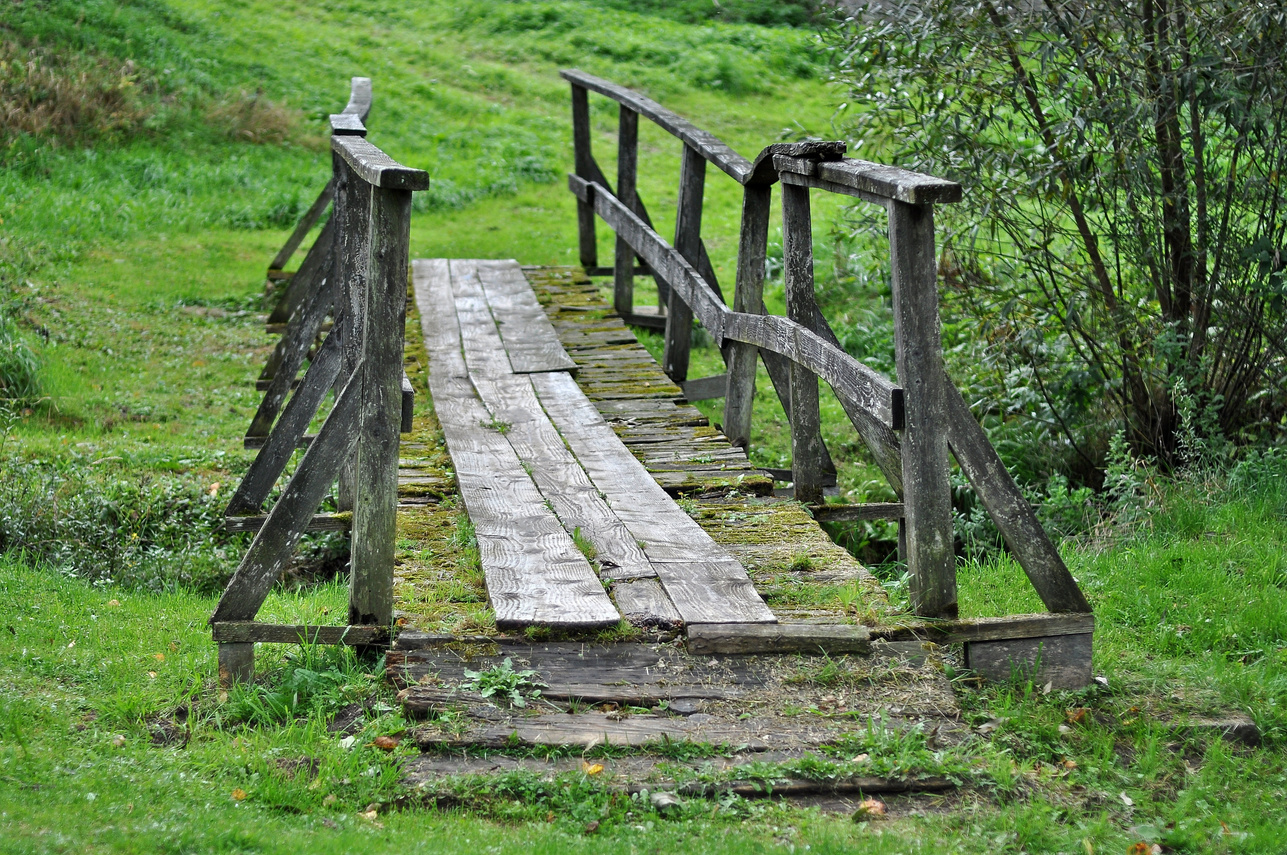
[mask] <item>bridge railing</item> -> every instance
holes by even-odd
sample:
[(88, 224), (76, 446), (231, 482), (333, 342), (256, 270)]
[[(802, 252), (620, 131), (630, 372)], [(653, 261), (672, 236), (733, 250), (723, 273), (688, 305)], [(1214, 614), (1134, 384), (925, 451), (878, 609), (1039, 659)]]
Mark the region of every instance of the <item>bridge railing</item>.
[[(328, 186), (335, 209), (300, 271), (314, 258), (320, 259), (293, 309), (278, 350), (282, 353), (251, 431), (261, 449), (228, 506), (229, 528), (257, 531), (254, 539), (210, 619), (219, 649), (220, 680), (227, 683), (253, 674), (254, 641), (339, 641), (368, 644), (386, 637), (391, 620), (399, 432), (407, 427), (403, 357), (412, 192), (428, 187), (427, 173), (401, 165), (367, 140), (359, 110), (331, 115), (332, 173)], [(300, 638), (296, 628), (253, 624), (256, 614), (292, 556), (305, 530), (351, 529), (350, 625)], [(265, 517), (259, 513), (297, 447), (306, 447), (302, 460)], [(332, 389), (336, 399), (315, 437), (305, 437), (305, 430)], [(338, 478), (340, 515), (316, 515)], [(334, 318), (329, 334), (317, 342), (327, 312)], [(309, 364), (298, 384), (295, 379), (307, 357)]]
[[(791, 479), (795, 497), (828, 519), (897, 518), (911, 580), (911, 604), (918, 615), (939, 618), (956, 617), (957, 597), (948, 461), (951, 450), (1049, 611), (1089, 613), (1090, 606), (943, 367), (934, 238), (934, 205), (960, 200), (961, 185), (934, 177), (844, 157), (845, 143), (817, 142), (770, 145), (751, 162), (707, 132), (638, 93), (576, 70), (564, 72), (571, 85), (575, 170), (568, 183), (577, 198), (580, 261), (589, 273), (607, 273), (597, 262), (595, 215), (615, 230), (614, 307), (628, 322), (639, 318), (632, 305), (634, 274), (651, 272), (666, 303), (663, 369), (685, 388), (693, 317), (708, 331), (722, 351), (728, 373), (717, 381), (725, 398), (723, 430), (735, 445), (749, 445), (757, 357), (762, 359), (790, 421), (792, 454)], [(888, 216), (898, 385), (845, 352), (815, 301), (810, 200), (811, 189), (850, 195), (884, 207)], [(834, 467), (821, 438), (817, 378), (827, 381), (901, 502), (874, 507), (839, 508), (823, 505), (823, 487), (834, 482)], [(637, 190), (637, 123), (641, 114), (683, 142), (675, 237), (671, 245), (654, 230)], [(744, 187), (733, 307), (727, 306), (700, 236), (706, 163), (712, 163)], [(763, 292), (772, 185), (782, 183), (783, 239), (787, 317), (766, 314)], [(592, 91), (619, 102), (617, 192), (592, 157), (588, 93)]]

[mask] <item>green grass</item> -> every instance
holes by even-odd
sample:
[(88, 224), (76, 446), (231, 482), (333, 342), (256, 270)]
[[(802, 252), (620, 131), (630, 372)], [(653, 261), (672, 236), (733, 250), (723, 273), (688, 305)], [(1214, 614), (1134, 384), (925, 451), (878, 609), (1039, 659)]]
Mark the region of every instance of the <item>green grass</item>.
[[(645, 4), (486, 0), (443, 4), (57, 0), (13, 5), (0, 20), (0, 37), (95, 58), (74, 68), (112, 68), (132, 58), (140, 71), (136, 124), (63, 138), (18, 136), (0, 159), (0, 313), (39, 360), (43, 403), (0, 423), (0, 851), (309, 851), (754, 852), (809, 848), (814, 852), (1120, 852), (1140, 840), (1190, 852), (1279, 852), (1287, 792), (1287, 599), (1283, 553), (1285, 466), (1273, 460), (1210, 485), (1177, 484), (1148, 516), (1152, 528), (1090, 544), (1065, 543), (1065, 555), (1098, 611), (1095, 669), (1109, 685), (1051, 695), (1027, 684), (960, 690), (969, 727), (992, 723), (991, 735), (949, 752), (915, 733), (892, 740), (856, 721), (854, 740), (824, 762), (757, 768), (758, 777), (849, 774), (862, 753), (880, 770), (959, 775), (974, 788), (917, 816), (877, 824), (749, 800), (691, 801), (667, 818), (579, 773), (548, 780), (524, 773), (450, 784), (463, 807), (432, 807), (398, 781), (397, 762), (415, 751), (408, 740), (388, 755), (369, 743), (407, 728), (375, 663), (336, 650), (261, 648), (259, 684), (220, 696), (207, 621), (215, 592), (244, 549), (245, 538), (216, 539), (218, 511), (251, 459), (238, 442), (258, 400), (250, 382), (271, 346), (257, 316), (264, 267), (328, 172), (319, 119), (344, 103), (350, 74), (375, 78), (370, 139), (434, 179), (415, 205), (412, 252), (419, 257), (515, 257), (526, 264), (574, 262), (575, 210), (560, 176), (571, 168), (568, 90), (556, 71), (570, 64), (644, 90), (752, 157), (764, 143), (830, 133), (837, 94), (824, 85), (811, 32), (707, 21), (694, 4)], [(962, 608), (972, 616), (1040, 610), (1013, 562), (989, 558), (961, 567)], [(640, 188), (663, 234), (673, 229), (679, 143), (644, 123)], [(345, 586), (331, 582), (275, 590), (260, 617), (282, 623), (337, 622), (347, 609)], [(717, 275), (731, 289), (739, 198), (734, 182), (711, 170), (704, 229)], [(823, 396), (826, 431), (850, 498), (887, 499), (833, 397)], [(874, 308), (848, 306), (820, 263), (825, 309), (879, 368), (890, 346)], [(1255, 750), (1173, 733), (1165, 722), (1230, 710), (1251, 714), (1266, 740)], [(759, 378), (753, 453), (759, 463), (784, 467), (788, 432), (766, 377)], [(261, 90), (282, 141), (255, 145), (228, 133), (225, 108)], [(842, 211), (838, 198), (816, 199), (817, 251), (843, 274), (849, 257), (825, 227)], [(612, 177), (616, 110), (592, 98), (595, 155)], [(350, 748), (325, 725), (353, 702), (368, 710)], [(720, 370), (718, 351), (697, 347), (692, 377)], [(478, 547), (465, 523), (455, 535), (475, 576)], [(842, 686), (846, 677), (824, 663), (804, 678)], [(889, 540), (887, 531), (844, 532), (853, 546)], [(747, 16), (754, 3), (729, 3), (728, 17)], [(612, 257), (608, 231), (599, 228), (600, 258)], [(781, 310), (780, 284), (769, 284), (769, 306)], [(162, 724), (178, 742), (152, 744)], [(334, 544), (317, 537), (310, 548), (323, 556)], [(718, 422), (718, 403), (701, 405)]]

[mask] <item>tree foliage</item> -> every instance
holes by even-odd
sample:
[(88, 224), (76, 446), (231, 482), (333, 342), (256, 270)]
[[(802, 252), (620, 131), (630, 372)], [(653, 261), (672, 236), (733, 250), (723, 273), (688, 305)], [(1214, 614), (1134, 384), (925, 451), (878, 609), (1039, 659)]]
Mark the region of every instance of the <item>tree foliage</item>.
[(1281, 429), (1287, 408), (1287, 282), (1284, 278), (1287, 188), (1281, 180), (1287, 156), (1287, 6), (1280, 0), (1252, 3), (1193, 0), (1032, 0), (1016, 7), (985, 1), (928, 0), (892, 10), (888, 2), (860, 9), (836, 30), (839, 77), (851, 90), (854, 135), (862, 152), (963, 182), (966, 201), (939, 209), (944, 271), (954, 298), (980, 317), (982, 329), (1012, 368), (1026, 365), (1061, 429), (1086, 460), (1121, 424), (1135, 453), (1177, 461), (1183, 397), (1191, 395), (1207, 431), (1241, 439)]

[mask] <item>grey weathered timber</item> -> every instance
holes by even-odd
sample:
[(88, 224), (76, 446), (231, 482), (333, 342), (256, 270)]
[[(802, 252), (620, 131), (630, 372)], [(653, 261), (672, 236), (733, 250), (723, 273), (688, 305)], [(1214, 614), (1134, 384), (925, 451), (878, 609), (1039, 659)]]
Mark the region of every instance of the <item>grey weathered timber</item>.
[(902, 519), (904, 512), (903, 503), (866, 503), (854, 505), (818, 505), (810, 508), (813, 518), (820, 522), (845, 522), (883, 519), (890, 520)]
[(337, 136), (356, 136), (365, 137), (367, 132), (364, 123), (356, 115), (344, 113), (329, 115), (330, 134)]
[(889, 641), (930, 641), (941, 644), (981, 641), (992, 641), (1094, 633), (1095, 617), (1091, 613), (1053, 614), (1042, 613), (1001, 617), (927, 622), (910, 625), (882, 627), (872, 630), (873, 639)]
[(1092, 682), (1092, 634), (1081, 634), (965, 643), (964, 648), (965, 666), (979, 676), (992, 681), (1005, 682), (1015, 678), (1030, 679), (1039, 685), (1049, 684), (1052, 689), (1075, 690), (1084, 688)]
[[(635, 206), (638, 153), (638, 113), (622, 104), (619, 109), (617, 194), (632, 211), (639, 212)], [(633, 287), (635, 252), (622, 237), (617, 236), (614, 255), (614, 309), (623, 316), (633, 311)]]
[[(450, 263), (451, 287), (462, 339), (464, 359), (473, 386), (495, 425), (505, 425), (504, 437), (520, 460), (530, 469), (530, 476), (569, 534), (579, 531), (596, 549), (604, 579), (626, 579), (656, 577), (655, 570), (622, 522), (613, 514), (542, 408), (558, 407), (559, 400), (538, 400), (529, 378), (512, 373), (486, 301), (481, 280), (486, 273), (497, 273), (496, 264), (455, 260)], [(504, 263), (521, 278), (522, 272), (513, 261)], [(623, 446), (619, 453), (629, 455)]]
[[(352, 529), (352, 518), (346, 514), (335, 515), (331, 514), (315, 514), (306, 526), (306, 531), (312, 532), (327, 531), (346, 532)], [(262, 528), (267, 519), (267, 515), (261, 514), (247, 514), (249, 515), (229, 516), (225, 518), (225, 531), (232, 532), (257, 532)]]
[(691, 624), (686, 629), (688, 652), (693, 655), (730, 654), (794, 653), (835, 655), (844, 654), (867, 654), (871, 652), (870, 633), (866, 627), (852, 625), (794, 624), (779, 623), (771, 625), (723, 624)]
[(353, 77), (350, 81), (350, 98), (342, 112), (356, 115), (360, 121), (365, 122), (369, 115), (373, 101), (372, 84), (370, 78), (362, 77)]
[(588, 748), (607, 745), (640, 747), (653, 743), (689, 741), (743, 747), (747, 750), (762, 751), (774, 747), (761, 736), (765, 731), (763, 725), (750, 722), (732, 724), (706, 717), (679, 717), (643, 715), (620, 716), (609, 713), (585, 712), (576, 714), (548, 714), (517, 719), (513, 722), (486, 726), (466, 737), (445, 736), (436, 731), (426, 731), (418, 743), (423, 750), (439, 750), (450, 747), (503, 748), (519, 745), (578, 746)]
[[(250, 450), (256, 450), (261, 449), (267, 444), (268, 436), (243, 436), (243, 448)], [(302, 448), (307, 448), (310, 443), (315, 439), (315, 435), (310, 435), (306, 434), (297, 442), (297, 447)]]
[(725, 397), (728, 384), (728, 374), (720, 374), (707, 377), (684, 381), (679, 384), (682, 390), (684, 399), (690, 402), (721, 398)]
[(792, 143), (775, 143), (765, 147), (754, 159), (749, 177), (744, 183), (749, 187), (754, 186), (767, 187), (779, 181), (779, 171), (774, 158), (783, 157), (813, 162), (820, 161), (840, 161), (848, 148), (844, 141), (831, 141), (813, 140)]
[(332, 626), (268, 624), (249, 621), (227, 621), (212, 624), (213, 639), (220, 644), (249, 643), (293, 643), (362, 646), (375, 646), (389, 644), (390, 631), (388, 626)]
[[(959, 183), (915, 172), (856, 159), (846, 159), (833, 162), (819, 162), (796, 157), (776, 155), (773, 162), (780, 172), (781, 181), (819, 187), (833, 192), (869, 197), (870, 201), (896, 201), (913, 205), (925, 205), (960, 201), (962, 190)], [(796, 180), (801, 177), (816, 179), (816, 183)]]
[[(324, 287), (323, 283), (331, 269), (331, 242), (335, 233), (332, 220), (328, 219), (322, 226), (317, 238), (309, 248), (284, 293), (264, 322), (270, 325), (288, 322), (312, 289)], [(282, 356), (275, 349), (259, 377), (266, 380), (273, 376)], [(328, 203), (335, 194), (335, 186), (333, 182), (327, 184)]]
[[(572, 118), (574, 150), (574, 166), (576, 175), (586, 180), (593, 180), (592, 173), (598, 169), (592, 157), (588, 94), (586, 89), (574, 82), (571, 88)], [(593, 208), (583, 199), (577, 204), (579, 258), (581, 266), (588, 269), (597, 266), (597, 243)]]
[(945, 378), (946, 428), (948, 441), (955, 457), (1045, 606), (1052, 612), (1091, 612), (1091, 607), (1017, 485), (1009, 474), (958, 390)]
[[(442, 310), (452, 304), (451, 272), (447, 260), (416, 260), (413, 265), (413, 281), (429, 358), (430, 389), (456, 471), (461, 497), (475, 527), (490, 601), (499, 627), (520, 627), (533, 624), (570, 627), (600, 627), (617, 623), (619, 616), (588, 563), (543, 500), (508, 441), (498, 430), (483, 428), (494, 421), (475, 394), (461, 350), (462, 344), (456, 313)], [(562, 374), (536, 374), (533, 378), (567, 376)]]
[(555, 373), (530, 376), (542, 402), (558, 400), (558, 407), (548, 407), (549, 415), (583, 468), (650, 559), (665, 590), (683, 619), (690, 623), (775, 622), (775, 618), (757, 594), (744, 569), (666, 495), (664, 490), (633, 455), (619, 453), (620, 441), (568, 374)]
[[(790, 369), (790, 408), (788, 413), (791, 435), (793, 492), (796, 500), (808, 504), (821, 504), (823, 494), (819, 399), (817, 376), (797, 360), (793, 360)], [(812, 233), (809, 192), (806, 188), (782, 186), (784, 277), (788, 318), (797, 323), (808, 320), (817, 311), (814, 293)]]
[[(341, 323), (333, 327), (330, 336), (338, 340), (342, 354), (339, 383), (347, 382), (361, 358), (362, 333), (365, 328), (367, 270), (369, 254), (369, 225), (372, 188), (359, 177), (339, 152), (332, 151), (332, 164), (336, 187), (333, 219), (337, 222), (330, 278), (333, 304), (341, 316)], [(352, 511), (354, 496), (354, 460), (348, 459), (341, 466), (337, 495), (337, 506), (340, 511)]]
[(626, 620), (634, 626), (669, 628), (678, 627), (682, 622), (682, 617), (656, 578), (640, 578), (614, 581), (609, 591), (618, 609)]
[(373, 187), (370, 199), (366, 300), (362, 347), (362, 392), (355, 476), (354, 517), (351, 550), (349, 623), (387, 625), (392, 621), (394, 556), (396, 535), (397, 481), (409, 241), (412, 196), (410, 190)]
[(956, 617), (957, 601), (948, 471), (946, 374), (943, 365), (937, 293), (937, 269), (932, 208), (894, 201), (888, 206), (897, 374), (905, 391), (905, 426), (901, 446), (911, 605), (918, 615), (934, 617)]
[[(683, 148), (679, 182), (674, 248), (693, 268), (697, 269), (701, 243), (700, 237), (704, 194), (706, 161), (697, 150), (686, 144)], [(662, 366), (666, 374), (673, 380), (680, 382), (687, 379), (692, 333), (693, 310), (684, 298), (684, 292), (672, 285), (667, 308), (667, 324), (665, 332)]]
[(413, 431), (415, 389), (403, 370), (400, 382), (400, 433), (407, 434)]
[(304, 432), (315, 415), (327, 391), (331, 389), (339, 375), (341, 355), (338, 338), (328, 337), (310, 364), (300, 387), (290, 399), (230, 501), (226, 511), (229, 516), (255, 513), (262, 505), (304, 436)]
[(642, 95), (592, 75), (575, 70), (561, 71), (561, 76), (570, 81), (575, 88), (589, 89), (612, 99), (649, 119), (684, 142), (686, 147), (691, 147), (709, 161), (740, 183), (744, 183), (751, 172), (752, 164), (713, 135), (694, 126), (690, 122)]
[[(594, 186), (569, 175), (569, 187), (581, 198), (592, 199), (596, 212), (633, 246), (657, 274), (668, 281), (720, 347), (728, 340), (754, 344), (759, 348), (801, 363), (836, 388), (844, 389), (850, 400), (863, 407), (887, 427), (901, 427), (902, 389), (802, 325), (787, 318), (730, 311), (686, 259), (681, 256), (662, 238), (610, 194), (592, 191)], [(766, 367), (774, 374), (769, 357), (765, 356)]]
[(285, 243), (270, 263), (269, 271), (281, 271), (298, 248), (307, 234), (316, 223), (331, 201), (333, 194), (333, 182), (329, 180), (314, 202), (301, 218)]
[[(744, 188), (733, 308), (736, 313), (760, 313), (763, 306), (763, 288), (772, 188), (767, 184), (757, 183)], [(728, 377), (723, 422), (723, 430), (733, 446), (749, 449), (758, 352), (754, 345), (728, 340), (724, 346)]]
[(578, 365), (566, 352), (546, 314), (537, 301), (534, 293), (516, 262), (509, 261), (479, 261), (476, 266), (476, 271), (513, 373), (520, 374), (554, 371), (575, 371)]
[(428, 188), (428, 174), (422, 170), (412, 168), (400, 164), (364, 138), (356, 136), (333, 136), (332, 149), (340, 154), (361, 179), (372, 186), (386, 189), (423, 190)]
[(219, 643), (217, 656), (218, 664), (218, 676), (220, 687), (230, 688), (233, 684), (250, 681), (254, 674), (254, 642), (249, 642)]
[(301, 304), (292, 316), (286, 331), (273, 353), (280, 352), (280, 357), (268, 387), (246, 432), (246, 436), (263, 436), (268, 434), (290, 391), (294, 380), (301, 367), (331, 305), (330, 288), (317, 287), (309, 290)]
[(341, 393), (315, 440), (306, 451), (298, 469), (273, 507), (223, 594), (211, 619), (211, 623), (232, 620), (252, 620), (269, 592), (289, 562), (300, 537), (337, 475), (339, 462), (350, 453), (357, 435), (357, 419), (361, 391), (358, 383), (351, 380)]

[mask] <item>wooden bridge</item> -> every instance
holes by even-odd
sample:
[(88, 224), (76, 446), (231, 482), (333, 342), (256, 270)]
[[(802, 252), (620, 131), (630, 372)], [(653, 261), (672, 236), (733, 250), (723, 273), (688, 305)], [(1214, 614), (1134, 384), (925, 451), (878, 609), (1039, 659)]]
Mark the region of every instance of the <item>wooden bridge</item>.
[[(398, 164), (365, 138), (371, 82), (355, 77), (349, 106), (331, 118), (333, 165), (331, 179), (268, 270), (281, 296), (267, 323), (280, 338), (258, 382), (265, 395), (244, 440), (259, 453), (228, 507), (228, 526), (257, 534), (211, 619), (224, 683), (252, 677), (254, 643), (303, 641), (389, 648), (388, 665), (410, 711), (484, 702), (461, 688), (463, 668), (510, 657), (539, 664), (547, 702), (634, 704), (721, 702), (784, 690), (775, 654), (889, 657), (909, 653), (924, 666), (923, 642), (963, 644), (963, 663), (985, 677), (1008, 678), (1017, 667), (1064, 687), (1088, 683), (1093, 623), (1090, 607), (942, 366), (933, 209), (961, 197), (957, 183), (845, 157), (843, 142), (771, 144), (752, 161), (642, 94), (569, 70), (571, 89), (580, 268), (531, 268), (509, 260), (409, 259), (411, 195), (429, 186), (426, 173)], [(881, 206), (888, 213), (898, 384), (844, 352), (814, 299), (810, 193), (839, 193)], [(949, 453), (955, 457), (1050, 613), (959, 621), (948, 479)], [(350, 531), (350, 608), (341, 626), (287, 626), (254, 620), (307, 530)], [(590, 732), (624, 743), (668, 736), (762, 740), (769, 725), (618, 724), (546, 709), (544, 717), (511, 717), (474, 733), (482, 743), (514, 732), (537, 742), (573, 742)], [(900, 501), (865, 507), (824, 503), (836, 470), (820, 431), (818, 378), (828, 383)], [(911, 613), (895, 613), (872, 575), (825, 536), (819, 520), (898, 519), (901, 552), (910, 573)], [(674, 240), (658, 235), (636, 188), (640, 115), (681, 140), (682, 162)], [(702, 240), (702, 201), (708, 163), (744, 188), (738, 258), (731, 306), (718, 282)], [(791, 427), (791, 470), (764, 470), (747, 460), (757, 367), (762, 361)], [(768, 315), (762, 296), (773, 185), (781, 186), (787, 316)], [(620, 115), (615, 190), (592, 156), (590, 93), (617, 101)], [(694, 322), (721, 348), (727, 372), (698, 380), (687, 377)], [(442, 581), (467, 563), (481, 571), (485, 592), (467, 618), (443, 616), (470, 599)], [(660, 365), (636, 339), (634, 325), (662, 329), (665, 350)], [(599, 218), (616, 234), (613, 266), (600, 266), (596, 228)], [(636, 307), (633, 287), (640, 276), (656, 281), (658, 308)], [(329, 206), (332, 212), (293, 274), (283, 270)], [(689, 401), (724, 398), (722, 425), (714, 428)], [(841, 604), (795, 594), (814, 586), (849, 591)], [(946, 697), (932, 655), (923, 697)], [(265, 515), (264, 506), (299, 448), (303, 456)], [(449, 541), (467, 556), (445, 569), (439, 553)], [(611, 275), (611, 295), (589, 277)], [(336, 511), (318, 513), (330, 496)]]

